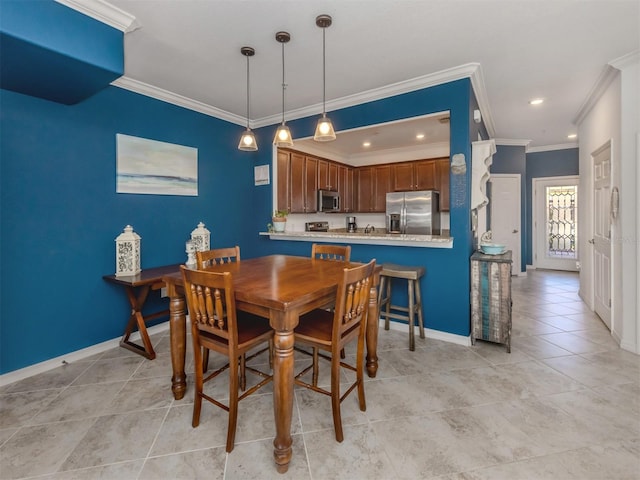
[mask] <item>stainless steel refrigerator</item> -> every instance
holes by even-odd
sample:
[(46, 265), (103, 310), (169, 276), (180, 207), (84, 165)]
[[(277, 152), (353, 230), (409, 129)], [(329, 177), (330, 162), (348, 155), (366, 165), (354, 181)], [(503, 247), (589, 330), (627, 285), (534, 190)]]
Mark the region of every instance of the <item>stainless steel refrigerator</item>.
[(386, 193), (386, 224), (388, 233), (407, 234), (440, 235), (439, 192), (429, 190), (425, 191), (401, 192)]

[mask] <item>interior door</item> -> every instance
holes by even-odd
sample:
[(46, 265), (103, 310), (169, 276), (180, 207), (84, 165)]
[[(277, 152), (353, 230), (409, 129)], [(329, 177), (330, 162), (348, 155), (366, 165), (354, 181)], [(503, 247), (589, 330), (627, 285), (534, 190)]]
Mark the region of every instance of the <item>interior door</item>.
[(594, 305), (595, 311), (607, 326), (611, 330), (611, 228), (610, 219), (611, 167), (611, 147), (609, 142), (592, 154), (593, 162), (594, 196), (594, 217), (593, 221), (594, 231), (594, 237), (588, 242), (593, 245), (594, 285)]
[(491, 174), (489, 181), (490, 185), (491, 197), (489, 203), (492, 238), (494, 243), (504, 244), (512, 253), (513, 264), (512, 271), (515, 275), (521, 272), (521, 176), (517, 174)]
[(539, 178), (533, 180), (533, 239), (534, 267), (539, 268), (570, 271), (577, 271), (578, 253), (577, 223), (578, 203), (578, 190), (579, 177), (575, 176)]

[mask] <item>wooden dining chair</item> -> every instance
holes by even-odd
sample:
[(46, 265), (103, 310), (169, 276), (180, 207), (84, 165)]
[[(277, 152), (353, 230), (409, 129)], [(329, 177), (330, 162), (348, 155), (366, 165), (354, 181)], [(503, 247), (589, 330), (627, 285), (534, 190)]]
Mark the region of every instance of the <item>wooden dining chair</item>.
[[(295, 343), (311, 347), (312, 363), (295, 376), (295, 384), (302, 386), (331, 397), (331, 402), (336, 440), (341, 443), (344, 439), (341, 418), (340, 403), (357, 387), (360, 411), (366, 411), (363, 373), (364, 369), (364, 343), (370, 291), (375, 267), (375, 259), (365, 265), (345, 269), (338, 285), (335, 312), (330, 312), (323, 309), (316, 309), (300, 317), (298, 326), (294, 329)], [(331, 384), (329, 391), (318, 386), (319, 362), (321, 358), (331, 361)], [(340, 366), (356, 372), (356, 380), (341, 395), (340, 388)], [(357, 341), (357, 353), (354, 365), (347, 363), (340, 358), (340, 353), (349, 342)], [(301, 379), (310, 369), (312, 373), (312, 384), (307, 383)], [(329, 352), (330, 356), (319, 352), (319, 351)]]
[[(234, 447), (239, 402), (273, 380), (273, 376), (245, 364), (244, 359), (247, 352), (264, 343), (265, 347), (252, 355), (249, 359), (268, 350), (268, 344), (273, 335), (273, 331), (266, 320), (249, 313), (237, 311), (231, 272), (222, 273), (193, 270), (181, 266), (191, 326), (194, 351), (195, 379), (195, 394), (192, 424), (194, 428), (199, 425), (202, 401), (204, 399), (229, 412), (226, 451), (231, 452)], [(204, 384), (212, 380), (227, 369), (229, 370), (229, 399), (226, 405), (204, 392)], [(202, 358), (203, 352), (211, 350), (227, 356), (228, 363), (205, 377)], [(239, 395), (239, 374), (243, 368), (263, 378), (261, 381)]]
[(200, 270), (205, 269), (210, 266), (215, 265), (229, 263), (234, 261), (239, 262), (240, 260), (240, 249), (238, 245), (234, 247), (227, 247), (196, 252), (197, 269)]
[(326, 244), (314, 244), (312, 246), (312, 258), (316, 258), (329, 260), (346, 261), (346, 262), (350, 261), (351, 246), (347, 246)]

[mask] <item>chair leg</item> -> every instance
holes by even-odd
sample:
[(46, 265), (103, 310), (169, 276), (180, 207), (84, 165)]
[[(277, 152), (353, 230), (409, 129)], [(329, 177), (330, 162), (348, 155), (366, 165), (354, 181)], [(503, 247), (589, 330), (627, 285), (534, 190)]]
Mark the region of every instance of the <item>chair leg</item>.
[(312, 385), (317, 388), (318, 383), (319, 371), (319, 367), (318, 363), (319, 359), (318, 354), (318, 349), (317, 347), (313, 347), (313, 352), (312, 356), (313, 360), (312, 379)]
[(422, 304), (420, 287), (419, 280), (415, 280), (415, 288), (416, 304), (420, 334), (420, 338), (424, 339), (425, 337), (423, 317), (423, 311)]
[(239, 373), (238, 368), (238, 361), (236, 357), (235, 361), (230, 362), (229, 373), (229, 409), (228, 428), (227, 435), (226, 452), (231, 452), (234, 447), (236, 428), (237, 424), (238, 404), (238, 377)]
[(409, 325), (409, 342), (410, 344), (409, 348), (411, 352), (415, 350), (415, 337), (414, 327), (415, 321), (414, 317), (415, 313), (414, 303), (414, 284), (412, 280), (408, 280), (408, 310), (409, 319), (408, 317)]
[(205, 348), (201, 348), (194, 344), (195, 383), (194, 404), (192, 420), (192, 427), (196, 428), (199, 424), (202, 403), (203, 381), (203, 356), (202, 352), (209, 350)]
[(244, 392), (246, 389), (246, 356), (243, 354), (240, 358), (240, 369), (239, 373), (240, 381), (240, 389)]
[(342, 442), (344, 438), (341, 420), (340, 401), (340, 361), (337, 355), (332, 355), (331, 368), (331, 400), (335, 434), (337, 442)]
[(205, 373), (208, 371), (209, 357), (209, 353), (210, 353), (208, 349), (204, 349), (202, 361), (203, 363), (203, 373)]
[(362, 340), (358, 339), (357, 357), (356, 368), (356, 372), (358, 384), (358, 394), (359, 406), (361, 411), (366, 411), (366, 402), (364, 388), (364, 374), (363, 376), (364, 368), (364, 337)]

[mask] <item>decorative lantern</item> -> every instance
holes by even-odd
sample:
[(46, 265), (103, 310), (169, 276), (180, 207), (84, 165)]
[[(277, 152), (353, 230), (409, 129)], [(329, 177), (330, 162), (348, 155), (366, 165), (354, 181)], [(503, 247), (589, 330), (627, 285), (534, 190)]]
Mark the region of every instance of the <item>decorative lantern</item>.
[(140, 260), (140, 251), (141, 237), (133, 231), (133, 226), (127, 225), (122, 233), (115, 239), (116, 245), (116, 277), (121, 276), (132, 276), (141, 273)]
[(187, 240), (185, 244), (185, 251), (187, 254), (187, 260), (185, 266), (190, 269), (196, 269), (197, 265), (196, 256), (196, 243), (192, 240)]
[(205, 251), (210, 249), (210, 230), (206, 229), (204, 223), (200, 222), (197, 227), (197, 228), (192, 231), (191, 236), (191, 240), (194, 242), (196, 251)]

